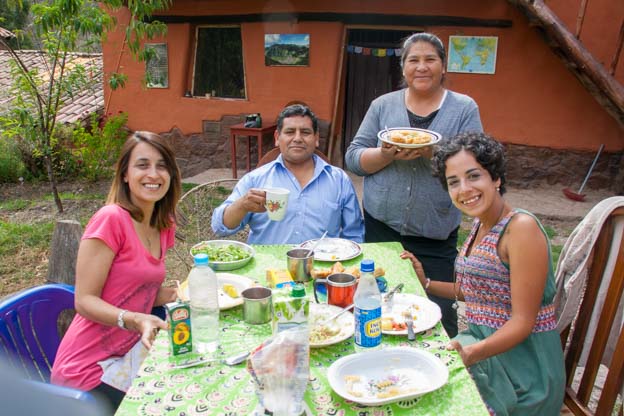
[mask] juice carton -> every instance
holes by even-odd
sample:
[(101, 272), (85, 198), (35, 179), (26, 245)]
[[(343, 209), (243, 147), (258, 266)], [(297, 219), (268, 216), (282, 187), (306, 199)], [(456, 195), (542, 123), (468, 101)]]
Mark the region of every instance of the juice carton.
[(301, 284), (295, 284), (292, 288), (288, 287), (273, 291), (273, 307), (274, 311), (272, 321), (272, 328), (273, 334), (295, 327), (302, 325), (307, 324), (309, 312), (309, 300), (305, 294), (305, 287)]
[(181, 355), (186, 354), (192, 351), (192, 340), (190, 310), (189, 304), (182, 302), (172, 302), (165, 305), (168, 313), (171, 357), (175, 358)]

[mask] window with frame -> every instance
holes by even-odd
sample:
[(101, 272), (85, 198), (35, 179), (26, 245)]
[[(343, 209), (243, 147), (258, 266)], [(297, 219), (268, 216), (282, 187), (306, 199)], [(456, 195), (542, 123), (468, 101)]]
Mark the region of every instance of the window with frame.
[(168, 62), (167, 43), (156, 43), (154, 44), (146, 44), (145, 49), (147, 53), (146, 66), (146, 86), (149, 88), (168, 88)]
[(209, 26), (197, 27), (196, 36), (195, 61), (193, 79), (193, 96), (208, 96), (224, 98), (246, 98), (243, 63), (241, 31), (239, 26)]

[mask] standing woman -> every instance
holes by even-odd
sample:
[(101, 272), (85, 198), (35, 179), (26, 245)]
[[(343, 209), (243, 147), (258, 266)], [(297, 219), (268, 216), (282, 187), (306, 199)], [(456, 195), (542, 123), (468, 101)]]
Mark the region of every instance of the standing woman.
[(565, 381), (562, 348), (556, 326), (553, 299), (556, 291), (548, 238), (542, 226), (534, 216), (526, 211), (512, 208), (503, 198), (505, 190), (505, 160), (503, 146), (492, 138), (482, 134), (462, 134), (442, 143), (436, 151), (433, 161), (433, 168), (454, 203), (465, 214), (474, 218), (473, 227), (456, 260), (456, 281), (452, 283), (432, 281), (423, 272), (417, 259), (410, 253), (404, 252), (401, 257), (410, 258), (423, 285), (428, 286), (428, 293), (447, 298), (465, 300), (468, 328), (451, 341), (449, 348), (457, 350), (471, 374), (491, 412), (500, 415), (536, 416), (559, 415), (563, 400)]
[[(462, 215), (452, 204), (448, 195), (431, 174), (431, 147), (415, 149), (406, 149), (378, 141), (377, 133), (387, 127), (416, 127), (436, 131), (444, 137), (450, 137), (461, 132), (482, 132), (482, 127), (477, 105), (470, 97), (445, 89), (443, 83), (445, 73), (446, 57), (444, 46), (439, 38), (429, 33), (417, 33), (404, 40), (401, 62), (406, 88), (383, 95), (373, 101), (354, 139), (346, 152), (346, 167), (357, 175), (364, 176), (364, 196), (365, 242), (398, 241), (421, 261), (426, 273), (448, 283), (452, 280), (454, 263), (457, 253), (457, 233)], [(457, 315), (450, 300), (430, 296), (442, 309), (444, 327), (451, 338), (457, 334)]]
[(51, 382), (91, 392), (100, 398), (106, 398), (114, 411), (118, 407), (159, 329), (167, 329), (167, 323), (150, 313), (152, 307), (162, 305), (176, 299), (175, 289), (162, 287), (165, 277), (165, 252), (174, 245), (176, 205), (181, 193), (181, 177), (172, 149), (159, 135), (148, 132), (136, 132), (125, 142), (116, 166), (116, 173), (105, 206), (96, 212), (87, 225), (78, 252), (76, 275), (75, 305), (77, 313), (61, 343), (52, 369)]

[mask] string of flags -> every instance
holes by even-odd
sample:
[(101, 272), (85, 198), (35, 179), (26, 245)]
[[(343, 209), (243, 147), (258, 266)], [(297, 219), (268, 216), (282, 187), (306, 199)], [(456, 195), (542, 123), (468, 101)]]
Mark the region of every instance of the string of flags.
[(402, 50), (399, 48), (396, 49), (392, 48), (370, 48), (352, 45), (347, 45), (347, 53), (357, 54), (370, 55), (379, 57), (392, 56), (400, 56)]

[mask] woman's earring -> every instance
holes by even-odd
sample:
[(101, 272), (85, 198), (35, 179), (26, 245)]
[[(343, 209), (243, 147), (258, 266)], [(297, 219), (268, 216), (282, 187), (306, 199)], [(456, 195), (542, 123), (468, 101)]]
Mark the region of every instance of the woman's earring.
[(500, 192), (500, 187), (496, 187), (496, 191), (499, 192)]

